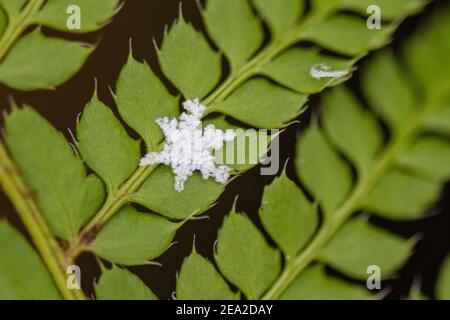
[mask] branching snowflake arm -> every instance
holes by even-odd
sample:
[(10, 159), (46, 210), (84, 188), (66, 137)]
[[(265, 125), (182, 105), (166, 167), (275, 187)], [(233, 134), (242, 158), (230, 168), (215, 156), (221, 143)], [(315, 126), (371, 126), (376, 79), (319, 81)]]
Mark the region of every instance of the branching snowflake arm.
[(184, 188), (185, 181), (192, 175), (194, 171), (200, 171), (202, 175), (203, 179), (214, 178), (216, 182), (224, 184), (228, 179), (230, 175), (231, 168), (224, 165), (216, 166), (212, 152), (220, 150), (226, 141), (232, 141), (235, 137), (233, 130), (220, 130), (210, 123), (203, 131), (201, 118), (203, 117), (206, 107), (200, 103), (199, 99), (184, 101), (183, 108), (187, 111), (182, 113), (178, 119), (159, 118), (155, 121), (161, 128), (165, 137), (165, 143), (161, 152), (152, 152), (147, 154), (140, 162), (140, 166), (147, 166), (157, 164), (163, 164), (171, 167), (175, 175), (175, 190), (181, 192)]

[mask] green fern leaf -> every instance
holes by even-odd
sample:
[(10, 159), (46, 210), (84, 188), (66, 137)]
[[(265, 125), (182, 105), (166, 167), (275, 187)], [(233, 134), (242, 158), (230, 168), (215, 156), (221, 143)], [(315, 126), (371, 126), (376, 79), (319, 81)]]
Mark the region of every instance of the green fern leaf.
[(266, 187), (262, 200), (259, 214), (264, 227), (279, 246), (287, 258), (295, 256), (310, 239), (316, 230), (318, 223), (318, 216), (315, 208), (307, 199), (301, 190), (283, 173), (281, 177), (276, 179), (272, 184)]
[(247, 60), (254, 54), (261, 45), (264, 37), (263, 29), (258, 18), (254, 15), (248, 2), (239, 0), (216, 0), (212, 1), (207, 1), (207, 5), (203, 14), (206, 26), (210, 35), (221, 50), (230, 61), (232, 71), (237, 70), (244, 65)]
[(109, 193), (115, 192), (118, 188), (136, 169), (141, 156), (139, 143), (130, 138), (120, 123), (109, 108), (100, 102), (95, 95), (91, 101), (85, 109), (77, 128), (78, 140), (79, 138), (78, 147), (82, 157), (88, 166), (94, 170), (105, 182), (108, 188)]
[(191, 254), (183, 263), (177, 280), (176, 289), (177, 300), (234, 300), (239, 297), (231, 291), (228, 285), (215, 268), (209, 261), (196, 252), (194, 248)]
[[(133, 202), (142, 205), (151, 210), (170, 218), (177, 219), (185, 219), (189, 217), (203, 213), (210, 208), (224, 190), (224, 186), (210, 179), (204, 180), (199, 172), (195, 172), (186, 182), (183, 192), (177, 192), (173, 186), (173, 174), (170, 167), (158, 167), (147, 179), (135, 194), (129, 199)], [(155, 190), (160, 190), (163, 192), (155, 192)]]
[(125, 265), (144, 265), (149, 261), (159, 256), (169, 248), (171, 243), (180, 224), (174, 223), (162, 217), (149, 213), (138, 212), (135, 208), (128, 206), (121, 209), (118, 213), (99, 233), (94, 241), (91, 245), (92, 251), (101, 257), (115, 263)]
[(21, 234), (12, 227), (5, 221), (0, 221), (0, 243), (8, 245), (2, 245), (2, 259), (0, 259), (0, 300), (36, 300), (40, 299), (51, 300), (61, 299), (55, 286), (51, 277), (37, 253), (33, 249), (27, 242)]
[(327, 274), (323, 265), (314, 265), (307, 268), (300, 276), (295, 279), (292, 283), (280, 297), (281, 300), (368, 300), (373, 299), (373, 296), (364, 288), (358, 285), (348, 283), (338, 278), (332, 277)]
[(98, 300), (157, 300), (157, 298), (149, 288), (135, 275), (125, 269), (113, 266), (113, 268), (109, 270), (103, 271), (102, 275), (96, 287), (96, 296)]
[(155, 119), (166, 116), (170, 118), (178, 117), (178, 99), (170, 95), (168, 91), (157, 77), (151, 70), (149, 66), (138, 62), (130, 55), (128, 61), (124, 67), (118, 79), (116, 91), (116, 100), (120, 114), (126, 123), (138, 133), (144, 141), (149, 151), (156, 150), (158, 145), (163, 138), (162, 132), (159, 126), (155, 123)]
[(342, 227), (328, 244), (318, 255), (318, 259), (330, 266), (354, 278), (363, 280), (368, 277), (367, 270), (368, 266), (375, 265), (379, 267), (381, 271), (381, 276), (385, 277), (398, 270), (407, 259), (414, 244), (412, 241), (406, 241), (400, 237), (383, 230), (372, 225), (364, 218), (358, 217), (350, 220)]
[(104, 200), (104, 188), (99, 178), (93, 175), (87, 176), (82, 160), (74, 152), (63, 136), (52, 127), (49, 122), (32, 109), (26, 107), (22, 109), (15, 108), (5, 119), (6, 134), (5, 139), (11, 153), (18, 164), (25, 179), (32, 189), (29, 196), (33, 196), (33, 191), (35, 191), (36, 200), (52, 230), (59, 237), (69, 241), (76, 235), (78, 230), (93, 216)]
[[(16, 89), (25, 90), (31, 90), (52, 88), (65, 82), (77, 72), (85, 62), (93, 49), (84, 44), (43, 35), (39, 28), (40, 25), (70, 33), (85, 33), (95, 31), (102, 27), (115, 13), (119, 0), (51, 0), (46, 2), (42, 0), (0, 0), (0, 35), (0, 82)], [(68, 29), (66, 20), (70, 17), (66, 12), (69, 5), (77, 5), (81, 11), (81, 22), (80, 29)], [(29, 27), (36, 27), (31, 33), (21, 36)], [(51, 66), (47, 61), (52, 61)]]
[(288, 31), (292, 27), (293, 27), (300, 17), (304, 12), (305, 8), (305, 1), (289, 0), (281, 0), (277, 1), (269, 0), (253, 0), (253, 2), (259, 12), (261, 13), (268, 24), (274, 37), (278, 38), (282, 36), (284, 32)]
[(438, 299), (445, 300), (450, 300), (450, 258), (447, 257), (442, 266), (441, 267), (440, 273), (437, 282), (437, 291), (436, 295)]
[(162, 70), (164, 73), (180, 91), (186, 99), (202, 98), (208, 94), (215, 86), (219, 80), (221, 75), (221, 66), (220, 55), (212, 50), (205, 38), (188, 23), (184, 19), (180, 12), (180, 18), (166, 35), (161, 50), (157, 51)]
[(217, 243), (217, 250), (215, 256), (219, 269), (229, 281), (241, 289), (248, 299), (256, 299), (267, 289), (275, 278), (280, 269), (280, 256), (279, 252), (268, 245), (260, 232), (247, 217), (238, 214), (233, 210), (225, 220), (221, 230), (219, 232)]

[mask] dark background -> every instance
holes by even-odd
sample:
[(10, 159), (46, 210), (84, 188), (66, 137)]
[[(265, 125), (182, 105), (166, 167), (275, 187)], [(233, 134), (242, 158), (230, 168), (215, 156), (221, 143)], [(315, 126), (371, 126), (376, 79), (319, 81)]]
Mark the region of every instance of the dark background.
[[(164, 29), (178, 17), (179, 0), (154, 1), (142, 0), (126, 0), (122, 9), (109, 25), (99, 32), (86, 35), (75, 36), (44, 29), (45, 34), (60, 36), (73, 39), (98, 43), (98, 47), (88, 61), (76, 76), (53, 91), (46, 90), (30, 92), (18, 92), (0, 85), (0, 107), (3, 111), (9, 108), (9, 99), (13, 98), (17, 103), (31, 105), (43, 115), (70, 140), (69, 130), (75, 131), (76, 118), (90, 99), (94, 89), (94, 78), (98, 83), (98, 93), (101, 100), (111, 107), (116, 108), (109, 87), (114, 88), (117, 77), (128, 56), (130, 37), (135, 58), (147, 61), (158, 75), (164, 79), (158, 66), (152, 41), (153, 36), (160, 45)], [(222, 223), (224, 217), (229, 211), (238, 194), (237, 210), (246, 213), (260, 227), (257, 212), (264, 186), (271, 182), (274, 177), (263, 177), (259, 175), (259, 168), (255, 168), (231, 183), (221, 197), (218, 205), (206, 213), (209, 219), (188, 222), (177, 234), (176, 242), (166, 253), (155, 260), (163, 266), (149, 265), (132, 268), (161, 299), (170, 299), (175, 289), (176, 274), (183, 260), (190, 252), (195, 234), (197, 249), (202, 255), (212, 258), (212, 252), (218, 229)], [(383, 286), (392, 288), (387, 298), (395, 299), (406, 296), (414, 279), (421, 279), (424, 293), (433, 298), (434, 286), (439, 266), (450, 250), (450, 185), (444, 189), (442, 201), (428, 211), (423, 219), (411, 222), (392, 222), (373, 217), (373, 222), (405, 237), (410, 237), (419, 233), (423, 239), (416, 245), (414, 253), (395, 279), (383, 282)], [(312, 97), (310, 111), (299, 119), (302, 123), (292, 125), (282, 134), (280, 141), (281, 163), (293, 158), (296, 138), (302, 127), (307, 126), (309, 119), (316, 111), (318, 97)], [(420, 23), (424, 23), (434, 9), (447, 5), (449, 1), (442, 0), (433, 2), (419, 17), (409, 18), (399, 29), (394, 38), (394, 49), (401, 45), (402, 41), (411, 34)], [(86, 291), (92, 294), (94, 279), (99, 277), (98, 263), (90, 254), (83, 254), (76, 262), (81, 266), (83, 285)], [(204, 29), (194, 0), (183, 0), (183, 15), (198, 29)], [(3, 215), (15, 225), (23, 230), (22, 225), (9, 201), (0, 193), (0, 217)], [(295, 175), (291, 162), (287, 163), (287, 174), (295, 181)], [(348, 84), (358, 93), (358, 74)], [(359, 63), (358, 67), (363, 69), (366, 58)], [(345, 276), (329, 270), (334, 275), (345, 278)], [(174, 88), (167, 83), (169, 89), (175, 93)]]

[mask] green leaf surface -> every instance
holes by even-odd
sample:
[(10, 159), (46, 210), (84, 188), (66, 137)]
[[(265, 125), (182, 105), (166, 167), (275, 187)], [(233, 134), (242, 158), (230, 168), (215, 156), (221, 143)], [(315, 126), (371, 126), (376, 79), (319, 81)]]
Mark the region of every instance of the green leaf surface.
[(8, 23), (8, 18), (4, 10), (0, 7), (0, 37), (2, 37), (7, 27)]
[(317, 49), (305, 48), (292, 48), (287, 51), (263, 67), (262, 73), (283, 85), (293, 90), (303, 93), (316, 93), (321, 91), (327, 87), (336, 85), (349, 78), (348, 77), (340, 78), (328, 78), (316, 79), (310, 75), (312, 68), (318, 65), (323, 64), (330, 66), (332, 71), (346, 71), (351, 72), (354, 61), (346, 59), (332, 57), (319, 53)]
[(24, 237), (5, 221), (1, 219), (0, 224), (0, 249), (1, 253), (0, 266), (0, 300), (59, 300), (60, 296), (54, 283), (44, 264), (41, 260), (39, 256), (27, 242)]
[(61, 39), (48, 37), (44, 36), (38, 29), (22, 37), (15, 45), (7, 56), (0, 65), (0, 81), (15, 89), (28, 90), (34, 90), (44, 88), (52, 88), (66, 81), (74, 75), (81, 67), (85, 62), (92, 49), (80, 43), (66, 41)]
[(247, 60), (260, 46), (263, 40), (264, 36), (263, 30), (259, 20), (253, 13), (247, 0), (208, 0), (203, 15), (207, 30), (215, 42), (225, 55), (230, 61), (232, 70), (236, 70), (242, 66)]
[(363, 204), (365, 209), (389, 219), (398, 220), (408, 220), (420, 218), (424, 212), (432, 203), (436, 201), (440, 194), (441, 186), (438, 184), (409, 174), (398, 170), (394, 170), (387, 173), (372, 190), (368, 195)]
[(394, 26), (385, 26), (380, 29), (371, 30), (367, 28), (366, 21), (363, 19), (349, 15), (338, 15), (332, 17), (324, 22), (313, 26), (303, 32), (302, 36), (305, 40), (309, 40), (314, 42), (325, 48), (344, 55), (353, 56), (364, 54), (385, 44), (394, 30)]
[(223, 115), (216, 118), (205, 120), (204, 125), (213, 124), (219, 129), (224, 130), (233, 129), (236, 136), (235, 140), (225, 142), (222, 148), (214, 153), (216, 164), (220, 165), (224, 164), (233, 169), (234, 173), (244, 172), (259, 164), (264, 156), (268, 153), (272, 137), (269, 131), (250, 129), (246, 129), (229, 123)]
[(322, 100), (323, 116), (323, 121), (324, 127), (331, 141), (353, 162), (357, 165), (361, 172), (367, 172), (373, 161), (383, 142), (383, 136), (380, 128), (374, 117), (367, 112), (363, 110), (361, 105), (348, 89), (342, 87), (334, 89), (324, 96)]
[(380, 268), (382, 277), (388, 276), (399, 268), (406, 260), (409, 256), (414, 242), (403, 239), (396, 235), (382, 229), (374, 226), (365, 218), (357, 217), (346, 222), (343, 226), (320, 253), (318, 259), (327, 264), (353, 278), (364, 280), (368, 278), (367, 267), (374, 265)]
[(437, 181), (443, 181), (450, 180), (450, 142), (440, 138), (429, 136), (424, 136), (413, 142), (413, 143), (404, 153), (400, 155), (400, 162), (406, 166), (414, 169)]
[(255, 78), (245, 83), (233, 93), (224, 101), (211, 106), (212, 111), (220, 112), (254, 127), (270, 129), (285, 127), (289, 122), (297, 117), (301, 113), (303, 105), (307, 102), (307, 96), (274, 85), (264, 78)]
[(331, 276), (326, 273), (325, 268), (321, 265), (315, 265), (308, 268), (297, 277), (279, 298), (281, 300), (367, 300), (373, 298), (369, 291), (362, 286), (356, 285)]
[(118, 79), (116, 91), (116, 98), (118, 109), (120, 114), (127, 124), (137, 132), (144, 140), (149, 151), (155, 150), (157, 146), (164, 137), (162, 131), (155, 121), (157, 118), (162, 117), (177, 118), (179, 111), (178, 102), (178, 98), (171, 95), (164, 86), (159, 78), (153, 72), (148, 65), (137, 62), (130, 54), (129, 59), (122, 70)]
[[(85, 33), (94, 31), (99, 29), (116, 13), (119, 2), (119, 0), (49, 0), (41, 10), (36, 15), (33, 19), (33, 23), (41, 24), (57, 30), (74, 33)], [(80, 12), (80, 29), (69, 29), (67, 26), (67, 20), (71, 15), (73, 11), (68, 11), (69, 6), (79, 6)]]
[(421, 0), (394, 0), (396, 1), (388, 0), (312, 0), (312, 5), (315, 10), (319, 11), (328, 10), (331, 8), (332, 11), (349, 10), (365, 15), (373, 14), (372, 12), (368, 12), (368, 6), (375, 5), (379, 7), (381, 12), (381, 18), (384, 20), (393, 20), (404, 16), (413, 14), (419, 11), (428, 2)]
[(448, 59), (448, 53), (450, 50), (450, 39), (447, 32), (450, 27), (450, 10), (447, 9), (441, 10), (438, 7), (433, 14), (433, 19), (428, 19), (426, 24), (416, 32), (416, 34), (407, 41), (403, 48), (403, 52), (402, 56), (408, 65), (414, 78), (418, 80), (424, 90), (424, 93), (428, 99), (433, 99), (444, 94), (448, 95), (450, 88), (450, 77), (447, 76), (450, 72), (450, 64), (447, 63)]
[(352, 179), (350, 169), (346, 163), (338, 156), (324, 137), (317, 125), (313, 124), (312, 127), (308, 128), (297, 144), (295, 164), (298, 176), (309, 190), (319, 202), (323, 208), (326, 214), (331, 214), (336, 208), (348, 193), (352, 184)]
[(402, 129), (411, 123), (413, 117), (417, 115), (418, 109), (416, 106), (416, 99), (403, 71), (395, 60), (391, 52), (386, 51), (381, 54), (376, 55), (370, 62), (363, 73), (362, 85), (365, 95), (369, 100), (371, 105), (381, 116), (388, 124), (394, 132)]
[(426, 121), (426, 127), (431, 131), (439, 133), (450, 137), (450, 97), (448, 98), (444, 105), (433, 110), (428, 115)]
[(353, 0), (336, 0), (340, 2), (340, 8), (344, 10), (352, 10), (362, 14), (373, 14), (367, 12), (369, 6), (374, 5), (378, 6), (380, 8), (381, 16), (382, 20), (393, 20), (404, 16), (413, 14), (419, 12), (426, 3), (426, 1), (420, 0)]
[(255, 299), (259, 298), (275, 279), (280, 270), (281, 264), (279, 252), (275, 249), (270, 247), (260, 232), (247, 217), (238, 214), (233, 210), (225, 219), (224, 223), (218, 234), (217, 246), (217, 250), (215, 254), (215, 259), (222, 274), (245, 294), (248, 299)]
[(139, 142), (131, 139), (119, 121), (108, 107), (98, 100), (97, 96), (96, 93), (84, 111), (80, 121), (77, 126), (77, 133), (79, 142), (78, 147), (84, 160), (105, 182), (110, 192), (117, 190), (120, 185), (134, 172), (138, 165), (140, 157), (140, 149)]
[(85, 169), (82, 162), (62, 135), (53, 128), (48, 121), (31, 108), (18, 109), (14, 108), (10, 115), (6, 116), (5, 123), (6, 132), (5, 139), (13, 158), (17, 163), (26, 182), (34, 191), (38, 205), (52, 230), (57, 236), (67, 240), (74, 236), (81, 226), (90, 219), (102, 203), (104, 196), (104, 190), (100, 179), (92, 175), (87, 177)]
[(149, 261), (159, 256), (169, 248), (177, 230), (179, 225), (157, 215), (150, 213), (139, 212), (131, 206), (126, 206), (119, 211), (98, 234), (91, 246), (93, 251), (101, 257), (114, 263), (126, 265), (144, 265)]
[(278, 37), (282, 35), (297, 23), (300, 17), (304, 12), (306, 4), (304, 0), (253, 0), (253, 2), (256, 7), (268, 24), (274, 37)]
[(157, 300), (157, 298), (147, 286), (135, 275), (127, 270), (116, 267), (111, 268), (113, 269), (103, 271), (102, 275), (95, 289), (97, 300)]
[(437, 288), (436, 295), (438, 299), (443, 300), (450, 300), (450, 257), (447, 257), (440, 269), (440, 272), (437, 281)]
[(7, 14), (9, 18), (9, 20), (14, 20), (20, 12), (21, 9), (27, 1), (28, 0), (0, 0), (0, 6), (4, 9)]
[(203, 98), (215, 87), (221, 76), (221, 62), (220, 55), (212, 50), (208, 43), (202, 34), (197, 31), (180, 16), (180, 18), (166, 35), (163, 42), (161, 50), (158, 51), (158, 56), (161, 67), (164, 73), (181, 92), (186, 99)]
[(174, 219), (185, 219), (195, 214), (200, 214), (209, 209), (212, 204), (218, 199), (224, 188), (224, 185), (218, 183), (211, 179), (204, 180), (197, 171), (185, 182), (184, 191), (178, 192), (174, 189), (174, 176), (170, 168), (166, 166), (159, 166), (147, 179), (134, 197), (133, 201), (155, 212)]
[(197, 253), (194, 249), (190, 256), (183, 262), (180, 273), (177, 279), (176, 288), (177, 300), (234, 300), (238, 299), (238, 294), (233, 293), (230, 289), (228, 285), (215, 268), (209, 261)]
[(287, 257), (294, 257), (299, 251), (310, 239), (314, 233), (318, 224), (318, 215), (314, 207), (308, 200), (300, 189), (283, 173), (280, 177), (275, 179), (270, 185), (265, 188), (259, 212), (263, 225), (270, 235), (279, 246)]

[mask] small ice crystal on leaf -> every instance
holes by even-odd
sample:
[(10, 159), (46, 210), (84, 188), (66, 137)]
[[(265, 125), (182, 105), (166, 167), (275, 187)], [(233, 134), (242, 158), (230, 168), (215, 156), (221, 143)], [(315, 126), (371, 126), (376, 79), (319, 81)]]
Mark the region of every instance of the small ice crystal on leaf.
[(313, 65), (310, 71), (310, 76), (316, 79), (329, 78), (340, 78), (348, 75), (350, 71), (344, 70), (339, 70), (333, 71), (331, 66), (325, 63), (321, 63)]
[(225, 131), (217, 129), (211, 124), (207, 125), (203, 131), (201, 119), (206, 109), (206, 107), (200, 103), (199, 99), (185, 101), (182, 106), (185, 110), (178, 119), (170, 119), (166, 117), (156, 119), (156, 123), (161, 127), (165, 137), (165, 142), (161, 152), (151, 152), (141, 159), (140, 166), (145, 166), (157, 164), (163, 164), (171, 167), (175, 177), (175, 190), (181, 192), (184, 188), (185, 181), (192, 175), (194, 171), (200, 171), (203, 179), (214, 178), (216, 182), (224, 184), (229, 178), (231, 169), (227, 165), (216, 166), (212, 152), (220, 150), (225, 142), (234, 140), (235, 136), (234, 131), (230, 129)]

